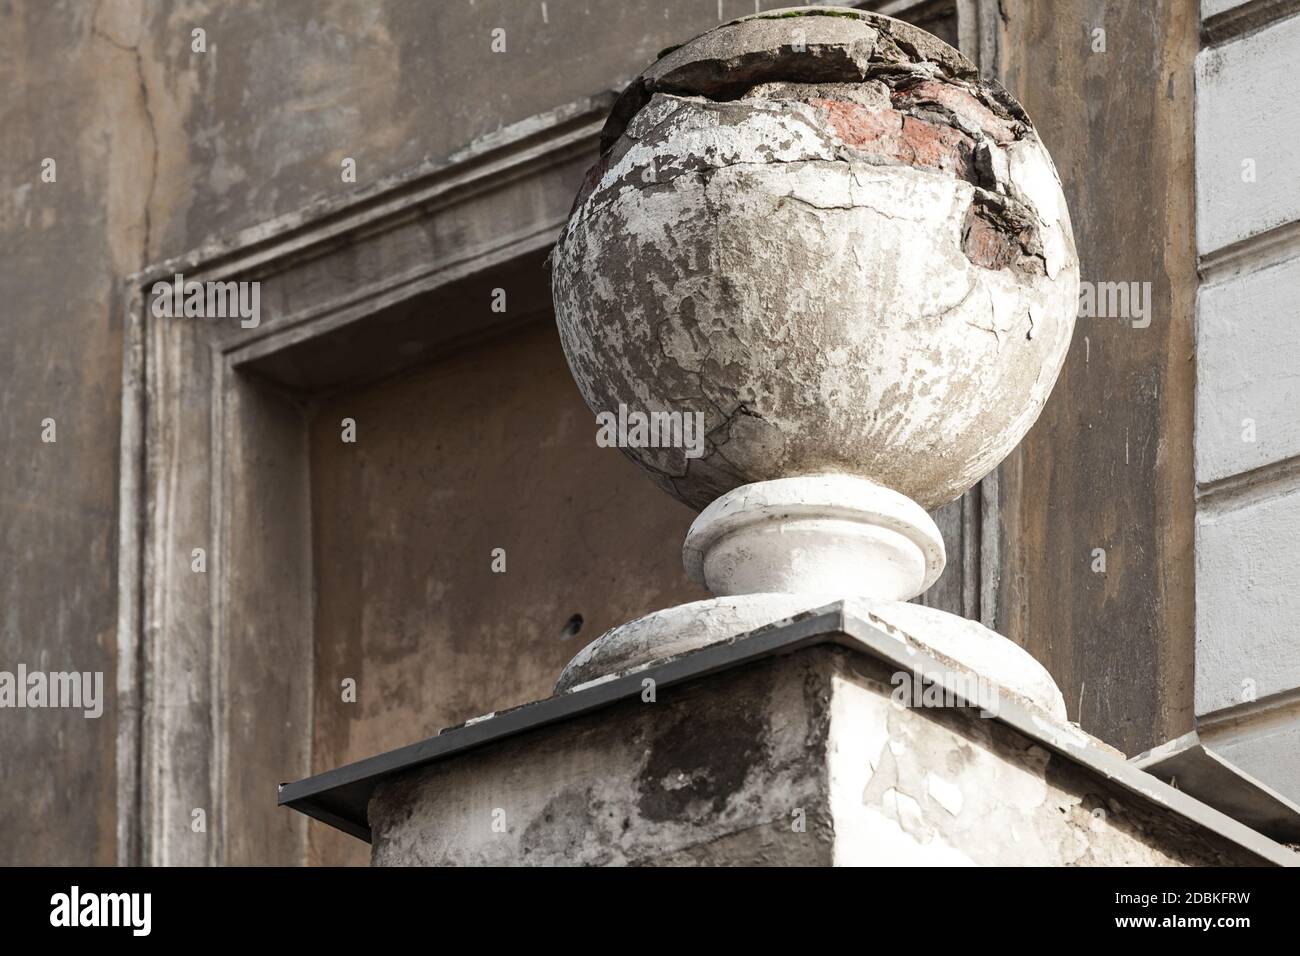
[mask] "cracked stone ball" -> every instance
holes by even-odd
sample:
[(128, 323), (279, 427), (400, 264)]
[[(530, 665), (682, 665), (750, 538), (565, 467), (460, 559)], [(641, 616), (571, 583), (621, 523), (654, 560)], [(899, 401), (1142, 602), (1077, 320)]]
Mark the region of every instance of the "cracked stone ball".
[(661, 56), (619, 97), (603, 133), (601, 157), (587, 175), (553, 256), (553, 293), (559, 331), (573, 376), (593, 412), (703, 413), (704, 448), (648, 447), (649, 435), (623, 450), (672, 495), (698, 509), (743, 483), (822, 473), (846, 473), (874, 480), (932, 509), (959, 496), (1001, 461), (1034, 423), (1054, 383), (1070, 343), (1078, 294), (1078, 265), (1065, 198), (1052, 162), (1023, 110), (997, 82), (985, 81), (961, 54), (924, 31), (888, 17), (838, 8), (800, 8), (731, 21)]

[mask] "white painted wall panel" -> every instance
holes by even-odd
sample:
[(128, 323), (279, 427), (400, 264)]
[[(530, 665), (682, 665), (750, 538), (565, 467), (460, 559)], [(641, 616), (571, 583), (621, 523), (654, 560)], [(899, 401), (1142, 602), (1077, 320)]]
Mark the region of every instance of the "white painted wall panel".
[(1245, 689), (1252, 686), (1255, 697), (1262, 698), (1300, 685), (1300, 488), (1221, 514), (1201, 510), (1197, 520), (1195, 702), (1197, 714), (1204, 714), (1247, 701)]
[[(1292, 17), (1244, 38), (1200, 53), (1197, 60), (1196, 148), (1198, 207), (1198, 248), (1202, 255), (1300, 217), (1300, 68), (1300, 17)], [(1243, 161), (1253, 159), (1256, 182), (1243, 182)]]
[(1200, 289), (1197, 323), (1196, 478), (1202, 484), (1300, 455), (1300, 257), (1215, 285)]

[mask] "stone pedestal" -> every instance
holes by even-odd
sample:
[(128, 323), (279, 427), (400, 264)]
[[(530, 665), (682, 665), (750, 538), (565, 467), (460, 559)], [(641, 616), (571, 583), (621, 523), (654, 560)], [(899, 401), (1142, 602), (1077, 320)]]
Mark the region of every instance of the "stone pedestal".
[[(840, 599), (865, 602), (876, 616), (904, 629), (916, 616), (904, 605), (936, 581), (945, 565), (942, 537), (927, 512), (960, 496), (996, 466), (1034, 423), (1062, 366), (1074, 328), (1079, 272), (1065, 197), (1050, 157), (1023, 109), (960, 54), (923, 31), (879, 14), (833, 7), (804, 7), (742, 16), (664, 53), (620, 94), (602, 136), (601, 155), (590, 170), (552, 255), (552, 291), (561, 342), (578, 388), (599, 423), (634, 413), (655, 427), (619, 434), (618, 444), (663, 490), (700, 511), (682, 550), (687, 574), (716, 597), (655, 612), (611, 630), (580, 651), (559, 678), (562, 691)], [(923, 629), (930, 646), (1055, 710), (1064, 708), (1048, 674), (1021, 648), (963, 618), (930, 616)]]
[[(597, 709), (523, 730), (420, 768), (397, 771), (375, 782), (368, 806), (375, 865), (832, 865), (1221, 865), (1289, 862), (1296, 855), (1124, 762), (1123, 756), (1024, 699), (987, 684), (976, 673), (938, 661), (899, 635), (835, 609), (620, 676), (622, 692)], [(500, 714), (449, 735), (484, 730)], [(551, 700), (599, 693), (600, 685)]]

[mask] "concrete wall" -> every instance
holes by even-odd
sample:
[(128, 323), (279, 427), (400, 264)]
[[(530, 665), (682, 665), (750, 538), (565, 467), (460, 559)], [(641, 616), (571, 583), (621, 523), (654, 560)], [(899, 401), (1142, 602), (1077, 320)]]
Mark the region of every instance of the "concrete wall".
[[(0, 670), (16, 666), (102, 671), (113, 688), (116, 656), (116, 485), (121, 374), (120, 279), (135, 270), (353, 187), (340, 179), (340, 161), (355, 158), (358, 186), (451, 151), (501, 126), (620, 83), (664, 47), (755, 7), (751, 1), (665, 0), (629, 3), (499, 0), (304, 0), (149, 3), (144, 0), (14, 0), (0, 7), (0, 323), (0, 582)], [(1081, 255), (1097, 279), (1152, 279), (1158, 300), (1148, 338), (1114, 328), (1078, 340), (1052, 406), (1004, 476), (1006, 568), (999, 589), (999, 624), (1046, 662), (1087, 728), (1130, 752), (1186, 729), (1191, 709), (1190, 305), (1192, 292), (1189, 76), (1197, 26), (1186, 1), (1115, 6), (1097, 0), (1041, 5), (1004, 0), (993, 6), (1002, 76), (1032, 114), (1055, 158), (1076, 216)], [(0, 863), (115, 862), (118, 820), (132, 809), (115, 805), (117, 707), (111, 692), (99, 721), (54, 710), (0, 712)], [(581, 612), (587, 622), (577, 643), (608, 620), (675, 599), (649, 569), (644, 590), (600, 605), (594, 585), (565, 604), (533, 590), (539, 629)], [(328, 764), (386, 742), (370, 723), (382, 710), (318, 743), (317, 758)], [(443, 719), (422, 689), (394, 705), (405, 722), (393, 738), (412, 739)], [(346, 632), (341, 622), (319, 660), (355, 658), (382, 624)], [(648, 485), (636, 479), (638, 518), (667, 534), (673, 521)], [(355, 398), (414, 406), (424, 393), (418, 377)], [(381, 542), (342, 556), (341, 579), (357, 567), (387, 568)], [(584, 527), (621, 529), (627, 512), (620, 500), (583, 519)], [(1088, 55), (1088, 27), (1100, 19), (1109, 26), (1110, 59)], [(1123, 571), (1100, 577), (1088, 570), (1093, 546), (1106, 546)], [(547, 381), (538, 409), (563, 407), (556, 368), (535, 368)], [(397, 577), (384, 601), (396, 609), (425, 579)], [(520, 693), (542, 684), (541, 667), (512, 676)], [(417, 496), (424, 478), (397, 474), (398, 494)], [(678, 542), (675, 525), (653, 564), (661, 569)], [(446, 711), (448, 722), (479, 706), (467, 696)], [(323, 480), (345, 482), (349, 471), (321, 461)], [(1285, 450), (1290, 432), (1276, 422), (1266, 440)], [(57, 443), (40, 442), (44, 418), (57, 420)], [(57, 181), (40, 181), (46, 157), (56, 160)], [(505, 53), (490, 50), (495, 28), (505, 29)], [(395, 661), (374, 661), (375, 674), (400, 672)], [(197, 28), (205, 31), (206, 53), (191, 49)], [(608, 454), (611, 483), (626, 463)], [(558, 488), (542, 484), (546, 501), (561, 501)], [(546, 652), (562, 659), (568, 647), (556, 641)], [(411, 434), (436, 437), (433, 422)]]
[[(1069, 204), (1085, 290), (1071, 352), (1039, 422), (1001, 468), (1005, 547), (997, 629), (1031, 650), (1053, 672), (1074, 721), (1131, 755), (1191, 729), (1194, 598), (1192, 464), (1195, 255), (1191, 69), (1198, 46), (1196, 11), (1188, 0), (1145, 0), (1139, 4), (1082, 0), (1069, 3), (1003, 3), (999, 17), (999, 69), (1005, 83), (1024, 105), (1056, 163)], [(1141, 309), (1103, 291), (1119, 283), (1144, 299)], [(1087, 309), (1086, 288), (1102, 293)]]
[[(314, 562), (316, 570), (316, 682), (312, 766), (322, 770), (406, 744), (473, 717), (549, 696), (561, 669), (582, 646), (613, 626), (662, 607), (710, 596), (685, 580), (679, 547), (694, 513), (666, 495), (654, 493), (632, 462), (595, 446), (591, 417), (571, 381), (549, 313), (527, 328), (469, 349), (411, 374), (330, 397), (317, 411), (311, 428)], [(323, 863), (366, 862), (366, 846), (322, 825), (313, 823), (311, 860)], [(339, 422), (346, 416), (358, 422), (358, 442), (342, 443)], [(343, 700), (340, 682), (350, 676), (358, 682), (355, 704)], [(505, 550), (505, 572), (494, 571), (493, 550)]]
[(1250, 773), (1297, 801), (1300, 793), (1300, 642), (1297, 637), (1300, 603), (1300, 339), (1295, 324), (1300, 305), (1300, 145), (1300, 78), (1290, 66), (1300, 57), (1300, 6), (1206, 0), (1207, 45), (1197, 58), (1197, 231), (1202, 281), (1197, 310), (1196, 476), (1198, 500), (1196, 551), (1197, 619), (1195, 700), (1201, 737)]
[[(420, 0), (150, 3), (145, 0), (15, 0), (0, 7), (0, 105), (5, 133), (0, 146), (0, 305), (4, 334), (0, 357), (0, 601), (0, 666), (101, 671), (110, 690), (116, 679), (116, 486), (121, 371), (120, 280), (130, 272), (342, 190), (340, 161), (356, 158), (358, 186), (454, 149), (501, 126), (616, 84), (668, 44), (717, 22), (716, 4), (687, 0), (615, 5), (562, 0), (526, 4), (505, 0)], [(116, 853), (115, 757), (116, 709), (112, 693), (99, 721), (57, 710), (0, 711), (1, 863), (113, 863)], [(57, 443), (40, 442), (44, 418), (56, 419)], [(492, 29), (506, 29), (506, 53), (491, 52)], [(56, 182), (40, 181), (45, 157), (55, 159)], [(195, 28), (206, 31), (206, 53), (191, 50)]]

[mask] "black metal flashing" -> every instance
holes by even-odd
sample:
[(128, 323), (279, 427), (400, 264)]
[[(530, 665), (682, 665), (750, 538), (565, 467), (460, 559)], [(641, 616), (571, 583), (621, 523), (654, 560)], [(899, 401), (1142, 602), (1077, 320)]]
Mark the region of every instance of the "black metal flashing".
[(1134, 765), (1270, 837), (1281, 842), (1300, 843), (1300, 806), (1245, 771), (1201, 739), (1195, 730), (1130, 759)]
[(660, 689), (769, 656), (787, 653), (844, 636), (846, 622), (842, 605), (831, 605), (720, 643), (611, 679), (590, 682), (566, 693), (523, 705), (440, 732), (437, 736), (298, 781), (280, 785), (278, 802), (368, 842), (371, 838), (367, 817), (368, 801), (379, 780), (641, 695), (643, 679), (651, 678)]

